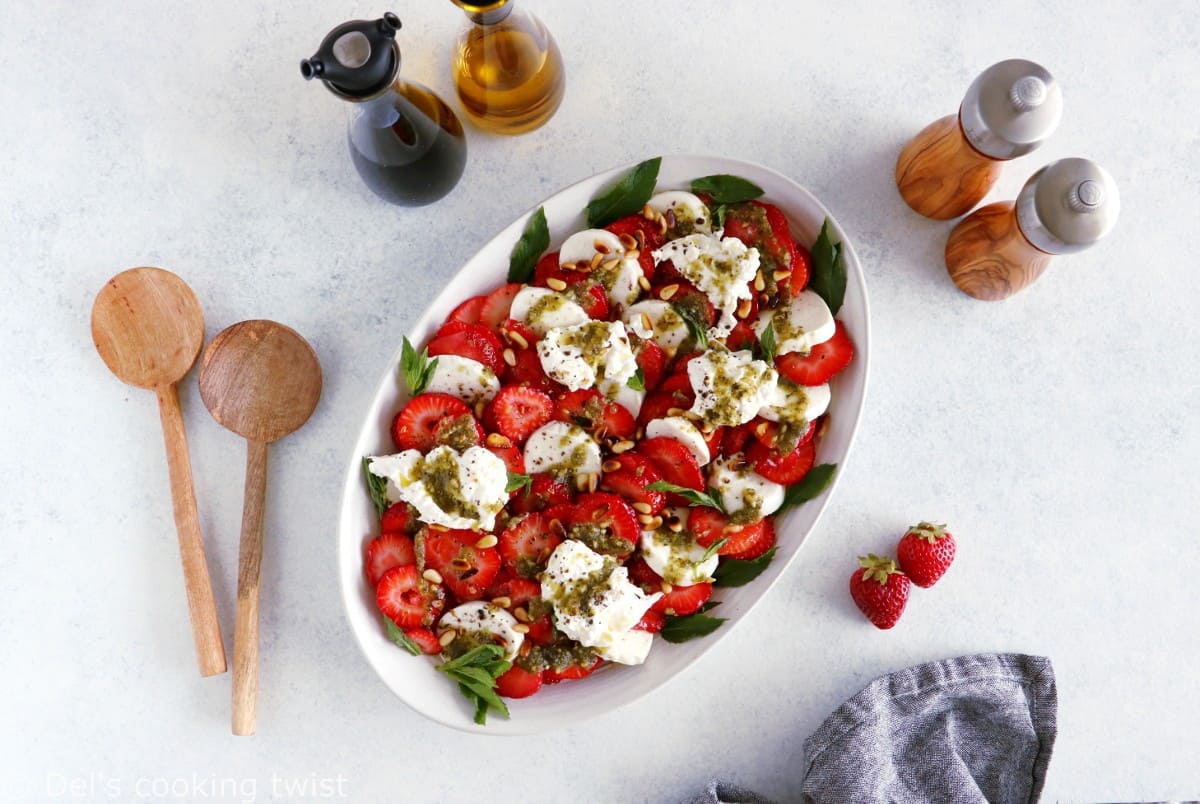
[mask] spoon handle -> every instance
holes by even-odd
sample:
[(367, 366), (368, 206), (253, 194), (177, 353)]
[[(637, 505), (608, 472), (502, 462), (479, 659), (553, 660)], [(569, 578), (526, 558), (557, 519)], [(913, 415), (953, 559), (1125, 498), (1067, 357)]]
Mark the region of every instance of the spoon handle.
[(167, 455), (174, 515), (178, 536), (196, 653), (202, 676), (209, 676), (225, 672), (227, 668), (225, 652), (213, 596), (200, 528), (187, 440), (176, 388), (170, 385), (156, 389)]
[(258, 686), (259, 622), (259, 592), (263, 539), (263, 520), (266, 492), (267, 442), (248, 440), (246, 475), (244, 489), (244, 502), (238, 572), (236, 620), (234, 648), (233, 709), (232, 730), (235, 735), (253, 735), (256, 724), (256, 702)]

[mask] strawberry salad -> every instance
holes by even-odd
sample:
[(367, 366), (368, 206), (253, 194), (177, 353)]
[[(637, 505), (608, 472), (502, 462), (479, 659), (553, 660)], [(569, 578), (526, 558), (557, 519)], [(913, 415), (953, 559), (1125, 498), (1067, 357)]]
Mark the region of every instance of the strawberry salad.
[(724, 620), (708, 614), (715, 588), (744, 585), (762, 572), (775, 553), (775, 514), (822, 491), (834, 468), (813, 463), (831, 393), (829, 381), (854, 358), (852, 340), (835, 316), (846, 284), (838, 244), (832, 243), (826, 226), (811, 251), (795, 241), (781, 210), (757, 199), (762, 190), (735, 176), (704, 177), (686, 189), (653, 193), (657, 164), (653, 159), (587, 207), (589, 228), (571, 235), (551, 252), (544, 212), (535, 213), (513, 251), (508, 283), (459, 304), (419, 353), (406, 339), (401, 369), (411, 396), (390, 425), (396, 452), (363, 459), (368, 488), (380, 515), (379, 533), (366, 546), (365, 571), (391, 639), (414, 654), (440, 654), (439, 667), (473, 703), (480, 724), (490, 709), (508, 714), (503, 699), (531, 696), (544, 685), (585, 677), (607, 663), (638, 665), (659, 638), (676, 643), (713, 632)]

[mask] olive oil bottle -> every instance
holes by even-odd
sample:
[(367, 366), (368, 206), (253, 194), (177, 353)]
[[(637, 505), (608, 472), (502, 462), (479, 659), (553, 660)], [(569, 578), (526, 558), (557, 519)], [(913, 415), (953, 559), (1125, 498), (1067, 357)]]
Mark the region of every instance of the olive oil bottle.
[(560, 105), (565, 90), (565, 74), (562, 56), (551, 34), (535, 16), (518, 7), (516, 0), (451, 0), (467, 14), (468, 22), (458, 37), (452, 68), (457, 95), (468, 118), (480, 128), (496, 133), (514, 135), (534, 130), (547, 122)]

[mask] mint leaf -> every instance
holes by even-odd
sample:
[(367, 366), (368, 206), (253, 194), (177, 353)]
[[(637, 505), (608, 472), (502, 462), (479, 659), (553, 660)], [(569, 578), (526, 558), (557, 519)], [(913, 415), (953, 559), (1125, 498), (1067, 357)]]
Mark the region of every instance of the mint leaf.
[(363, 458), (362, 466), (369, 494), (377, 510), (377, 515), (381, 518), (390, 504), (386, 497), (387, 480), (370, 472), (369, 465), (372, 458), (368, 456)]
[(711, 617), (699, 612), (685, 617), (671, 616), (665, 616), (666, 623), (658, 634), (665, 640), (672, 643), (681, 643), (705, 636), (715, 632), (727, 619)]
[(418, 354), (406, 336), (402, 343), (401, 370), (411, 396), (415, 397), (423, 391), (431, 378), (438, 363), (438, 358), (429, 359), (427, 349), (424, 349)]
[(646, 391), (645, 382), (643, 369), (639, 366), (636, 370), (633, 376), (628, 379), (626, 385), (630, 388), (637, 391)]
[(388, 638), (396, 644), (415, 656), (422, 653), (420, 647), (399, 627), (386, 615), (384, 618)]
[(747, 201), (763, 195), (764, 190), (748, 180), (728, 174), (716, 174), (694, 180), (691, 184), (691, 189), (693, 193), (710, 195), (714, 203), (725, 205)]
[(529, 475), (517, 473), (509, 471), (507, 474), (506, 492), (511, 493), (522, 488), (531, 488), (532, 484), (532, 477)]
[(724, 204), (718, 204), (712, 211), (712, 226), (714, 230), (723, 228), (728, 207)]
[(672, 308), (676, 313), (684, 322), (693, 338), (696, 342), (698, 348), (702, 350), (707, 349), (708, 345), (708, 328), (695, 316), (691, 310), (681, 305), (672, 304)]
[(695, 563), (700, 564), (707, 560), (715, 554), (729, 541), (729, 537), (724, 537), (717, 540), (708, 547), (700, 560)]
[(645, 487), (649, 490), (660, 491), (678, 494), (688, 500), (690, 507), (702, 506), (714, 508), (724, 513), (725, 509), (718, 495), (702, 492), (686, 487), (680, 486), (663, 480), (654, 482)]
[(509, 283), (527, 283), (532, 279), (536, 263), (549, 246), (550, 242), (547, 221), (543, 207), (539, 207), (530, 217), (521, 236), (510, 253), (510, 264), (507, 278)]
[(792, 506), (805, 502), (814, 498), (824, 491), (831, 481), (837, 466), (836, 464), (822, 464), (812, 468), (801, 480), (786, 489), (783, 503), (776, 513), (781, 512)]
[(773, 323), (769, 323), (759, 338), (758, 346), (755, 350), (755, 356), (759, 359), (764, 361), (770, 365), (774, 364), (777, 346), (773, 327)]
[(589, 228), (601, 228), (624, 216), (640, 211), (653, 193), (661, 163), (661, 157), (656, 157), (641, 163), (617, 183), (600, 196), (592, 200), (585, 208)]
[(812, 290), (822, 297), (834, 315), (838, 312), (844, 300), (847, 279), (847, 275), (842, 252), (842, 243), (834, 243), (829, 232), (830, 221), (826, 217), (819, 235), (811, 250), (812, 268), (809, 285)]
[(758, 558), (752, 560), (730, 559), (723, 559), (713, 574), (715, 587), (736, 587), (745, 585), (759, 576), (767, 567), (777, 551), (777, 546), (773, 546), (768, 551)]
[(508, 717), (509, 712), (505, 703), (495, 691), (497, 678), (511, 668), (511, 662), (503, 660), (504, 650), (500, 646), (489, 644), (476, 647), (459, 657), (439, 665), (436, 669), (457, 682), (460, 691), (475, 707), (474, 723), (485, 724), (489, 709), (493, 709)]

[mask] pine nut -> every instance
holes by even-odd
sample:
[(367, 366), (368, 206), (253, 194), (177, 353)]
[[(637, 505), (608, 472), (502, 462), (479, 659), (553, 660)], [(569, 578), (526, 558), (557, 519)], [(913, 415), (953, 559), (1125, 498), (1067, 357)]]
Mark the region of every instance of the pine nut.
[(596, 252), (607, 255), (612, 252), (607, 242), (598, 239), (594, 241), (593, 245)]
[(790, 278), (792, 273), (790, 270), (774, 270), (773, 277), (776, 283), (780, 283)]
[(605, 254), (597, 253), (593, 255), (590, 261), (590, 270), (595, 270), (604, 260)]
[(638, 284), (642, 291), (648, 291), (651, 289), (651, 285), (648, 279), (643, 275), (638, 277)]
[(660, 588), (663, 594), (671, 594), (673, 590), (673, 586), (669, 583), (665, 581), (663, 581)]
[(507, 348), (502, 352), (503, 356), (504, 362), (510, 366), (515, 367), (517, 364), (517, 360), (514, 352), (511, 348)]
[(549, 288), (556, 291), (562, 291), (566, 289), (567, 285), (565, 281), (555, 277), (547, 279), (546, 283)]
[(643, 525), (649, 526), (653, 522), (654, 516), (650, 514), (639, 514), (637, 518), (639, 522)]
[(487, 436), (486, 441), (487, 445), (499, 449), (506, 449), (512, 446), (511, 440), (504, 436), (498, 433), (492, 433)]
[(515, 331), (509, 331), (507, 334), (511, 342), (518, 347), (522, 349), (527, 349), (529, 346), (528, 340), (519, 332)]
[(640, 322), (644, 330), (645, 331), (653, 333), (653, 325), (649, 316), (644, 312), (640, 314)]
[(765, 288), (765, 281), (761, 270), (756, 272), (753, 286), (756, 291), (763, 291)]
[(679, 289), (679, 284), (671, 284), (663, 287), (659, 292), (660, 299), (665, 301), (672, 299)]
[(634, 441), (626, 440), (622, 440), (615, 443), (612, 448), (612, 452), (615, 454), (620, 454), (632, 449), (635, 445)]
[(444, 632), (439, 636), (438, 641), (443, 648), (449, 646), (455, 639), (457, 635), (457, 632), (451, 629)]
[(653, 514), (653, 507), (644, 501), (636, 501), (632, 503), (632, 507), (641, 514), (648, 515)]
[(427, 581), (434, 584), (441, 584), (443, 580), (442, 576), (436, 570), (429, 568), (422, 573), (422, 577)]
[(492, 599), (492, 604), (506, 609), (512, 605), (512, 599), (506, 596), (500, 596)]
[(637, 241), (630, 233), (622, 233), (619, 237), (619, 242), (624, 250), (629, 251), (637, 248)]
[(475, 548), (484, 549), (496, 546), (498, 543), (498, 538), (493, 534), (486, 534), (475, 543)]
[(513, 616), (520, 622), (528, 622), (530, 619), (527, 609), (523, 607), (516, 607), (512, 612)]
[(606, 461), (602, 465), (602, 470), (606, 473), (610, 473), (619, 470), (621, 467), (621, 462), (611, 459)]
[(519, 623), (511, 627), (515, 633), (526, 634), (530, 632), (530, 626), (523, 623)]
[(744, 319), (749, 315), (751, 308), (752, 300), (744, 298), (738, 306), (736, 313), (737, 317)]

